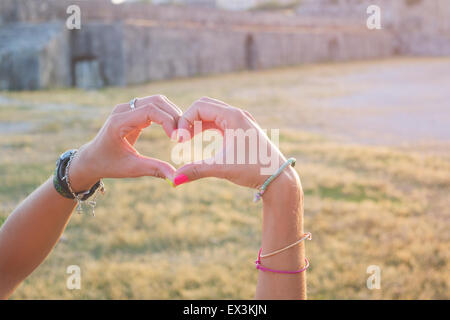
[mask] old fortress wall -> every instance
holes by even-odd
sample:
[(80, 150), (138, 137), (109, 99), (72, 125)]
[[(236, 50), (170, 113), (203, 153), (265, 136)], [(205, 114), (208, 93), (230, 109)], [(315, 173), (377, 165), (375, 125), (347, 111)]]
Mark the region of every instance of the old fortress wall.
[[(283, 66), (328, 61), (343, 61), (386, 57), (398, 54), (450, 55), (449, 36), (449, 26), (444, 19), (436, 18), (449, 12), (449, 5), (443, 2), (443, 8), (428, 7), (427, 2), (440, 2), (440, 0), (391, 1), (383, 0), (334, 0), (304, 1), (297, 14), (258, 12), (232, 12), (213, 9), (170, 6), (157, 6), (141, 3), (114, 5), (107, 0), (74, 1), (58, 0), (0, 0), (0, 89), (34, 89), (63, 86), (98, 87), (106, 85), (121, 86), (154, 80), (246, 70), (255, 70)], [(389, 8), (382, 30), (368, 30), (366, 26), (367, 15), (365, 11), (370, 2)], [(70, 4), (77, 4), (81, 9), (82, 30), (69, 30), (65, 27), (66, 9)], [(425, 9), (429, 10), (424, 18)]]

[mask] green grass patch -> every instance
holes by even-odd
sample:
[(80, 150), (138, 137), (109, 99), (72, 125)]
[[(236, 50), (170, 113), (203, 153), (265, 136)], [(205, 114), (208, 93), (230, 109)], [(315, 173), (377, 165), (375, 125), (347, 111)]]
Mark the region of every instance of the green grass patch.
[(359, 185), (353, 185), (349, 187), (343, 186), (326, 187), (328, 186), (318, 186), (318, 188), (312, 189), (305, 189), (304, 191), (305, 195), (315, 195), (321, 198), (325, 198), (332, 199), (338, 201), (343, 201), (354, 202), (358, 203), (364, 201), (372, 201), (377, 202), (382, 200), (386, 200), (398, 203), (400, 200), (397, 198), (378, 191), (374, 189), (369, 186)]

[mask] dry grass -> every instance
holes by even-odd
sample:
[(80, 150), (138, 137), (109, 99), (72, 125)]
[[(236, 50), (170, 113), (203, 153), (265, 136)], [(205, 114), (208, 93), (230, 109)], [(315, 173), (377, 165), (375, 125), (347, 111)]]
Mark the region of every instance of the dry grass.
[[(280, 146), (286, 155), (295, 156), (305, 192), (305, 229), (313, 233), (313, 241), (308, 243), (307, 254), (312, 263), (308, 275), (308, 290), (310, 299), (401, 299), (450, 299), (449, 226), (450, 161), (445, 157), (422, 154), (409, 150), (351, 144), (302, 131), (302, 124), (311, 121), (311, 109), (304, 102), (322, 94), (315, 81), (337, 73), (354, 72), (358, 65), (344, 64), (305, 67), (255, 73), (245, 73), (156, 83), (123, 89), (112, 88), (94, 92), (62, 90), (2, 94), (25, 101), (22, 106), (0, 106), (0, 127), (8, 120), (24, 130), (0, 135), (0, 223), (22, 199), (50, 175), (59, 152), (81, 145), (94, 135), (112, 107), (111, 103), (128, 101), (130, 97), (159, 93), (165, 94), (185, 110), (194, 99), (204, 95), (212, 96), (250, 110), (265, 128), (281, 128)], [(150, 177), (136, 180), (106, 180), (108, 194), (100, 201), (95, 218), (74, 214), (62, 240), (47, 259), (16, 291), (12, 298), (83, 299), (226, 298), (247, 299), (253, 298), (257, 274), (252, 264), (260, 242), (261, 206), (251, 203), (252, 191), (215, 179), (201, 181), (173, 190), (164, 182)], [(142, 153), (169, 159), (170, 145), (159, 128), (151, 127), (137, 144)], [(80, 265), (82, 272), (82, 290), (66, 290), (66, 267), (73, 264)], [(366, 268), (372, 264), (381, 266), (381, 290), (367, 290), (366, 285)], [(59, 112), (44, 107), (48, 102), (79, 105), (64, 108)], [(351, 89), (329, 84), (326, 94), (330, 96)]]

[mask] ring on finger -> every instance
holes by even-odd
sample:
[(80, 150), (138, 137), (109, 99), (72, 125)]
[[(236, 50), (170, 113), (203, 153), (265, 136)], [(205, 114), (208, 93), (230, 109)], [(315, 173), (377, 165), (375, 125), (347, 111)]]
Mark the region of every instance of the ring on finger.
[(135, 110), (136, 108), (136, 103), (138, 99), (136, 98), (135, 98), (131, 100), (130, 103), (130, 108), (131, 110)]

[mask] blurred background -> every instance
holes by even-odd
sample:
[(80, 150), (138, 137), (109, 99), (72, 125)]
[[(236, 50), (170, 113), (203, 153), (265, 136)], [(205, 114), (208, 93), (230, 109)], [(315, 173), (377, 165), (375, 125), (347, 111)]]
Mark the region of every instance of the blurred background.
[[(185, 111), (194, 100), (207, 95), (250, 111), (264, 129), (280, 129), (280, 148), (286, 156), (295, 156), (305, 195), (305, 230), (314, 234), (306, 249), (311, 265), (308, 274), (308, 293), (310, 299), (449, 299), (450, 271), (450, 2), (443, 0), (276, 0), (155, 0), (151, 1), (91, 0), (0, 0), (0, 225), (21, 201), (52, 174), (57, 156), (65, 150), (81, 146), (94, 137), (115, 104), (154, 94), (164, 94)], [(260, 243), (262, 207), (251, 202), (253, 191), (214, 178), (173, 189), (159, 179), (145, 178), (134, 180), (106, 180), (107, 194), (100, 200), (95, 217), (74, 214), (62, 238), (45, 262), (17, 289), (12, 299), (249, 299), (254, 295), (257, 274), (253, 264)], [(137, 150), (146, 155), (169, 160), (173, 145), (158, 126), (150, 126), (138, 141)], [(82, 273), (82, 290), (67, 290), (67, 266), (79, 265)], [(368, 5), (378, 5), (381, 10), (381, 30), (367, 29)], [(377, 265), (381, 271), (381, 289), (367, 288), (368, 266)], [(81, 13), (81, 29), (68, 29), (69, 5), (78, 5)]]

